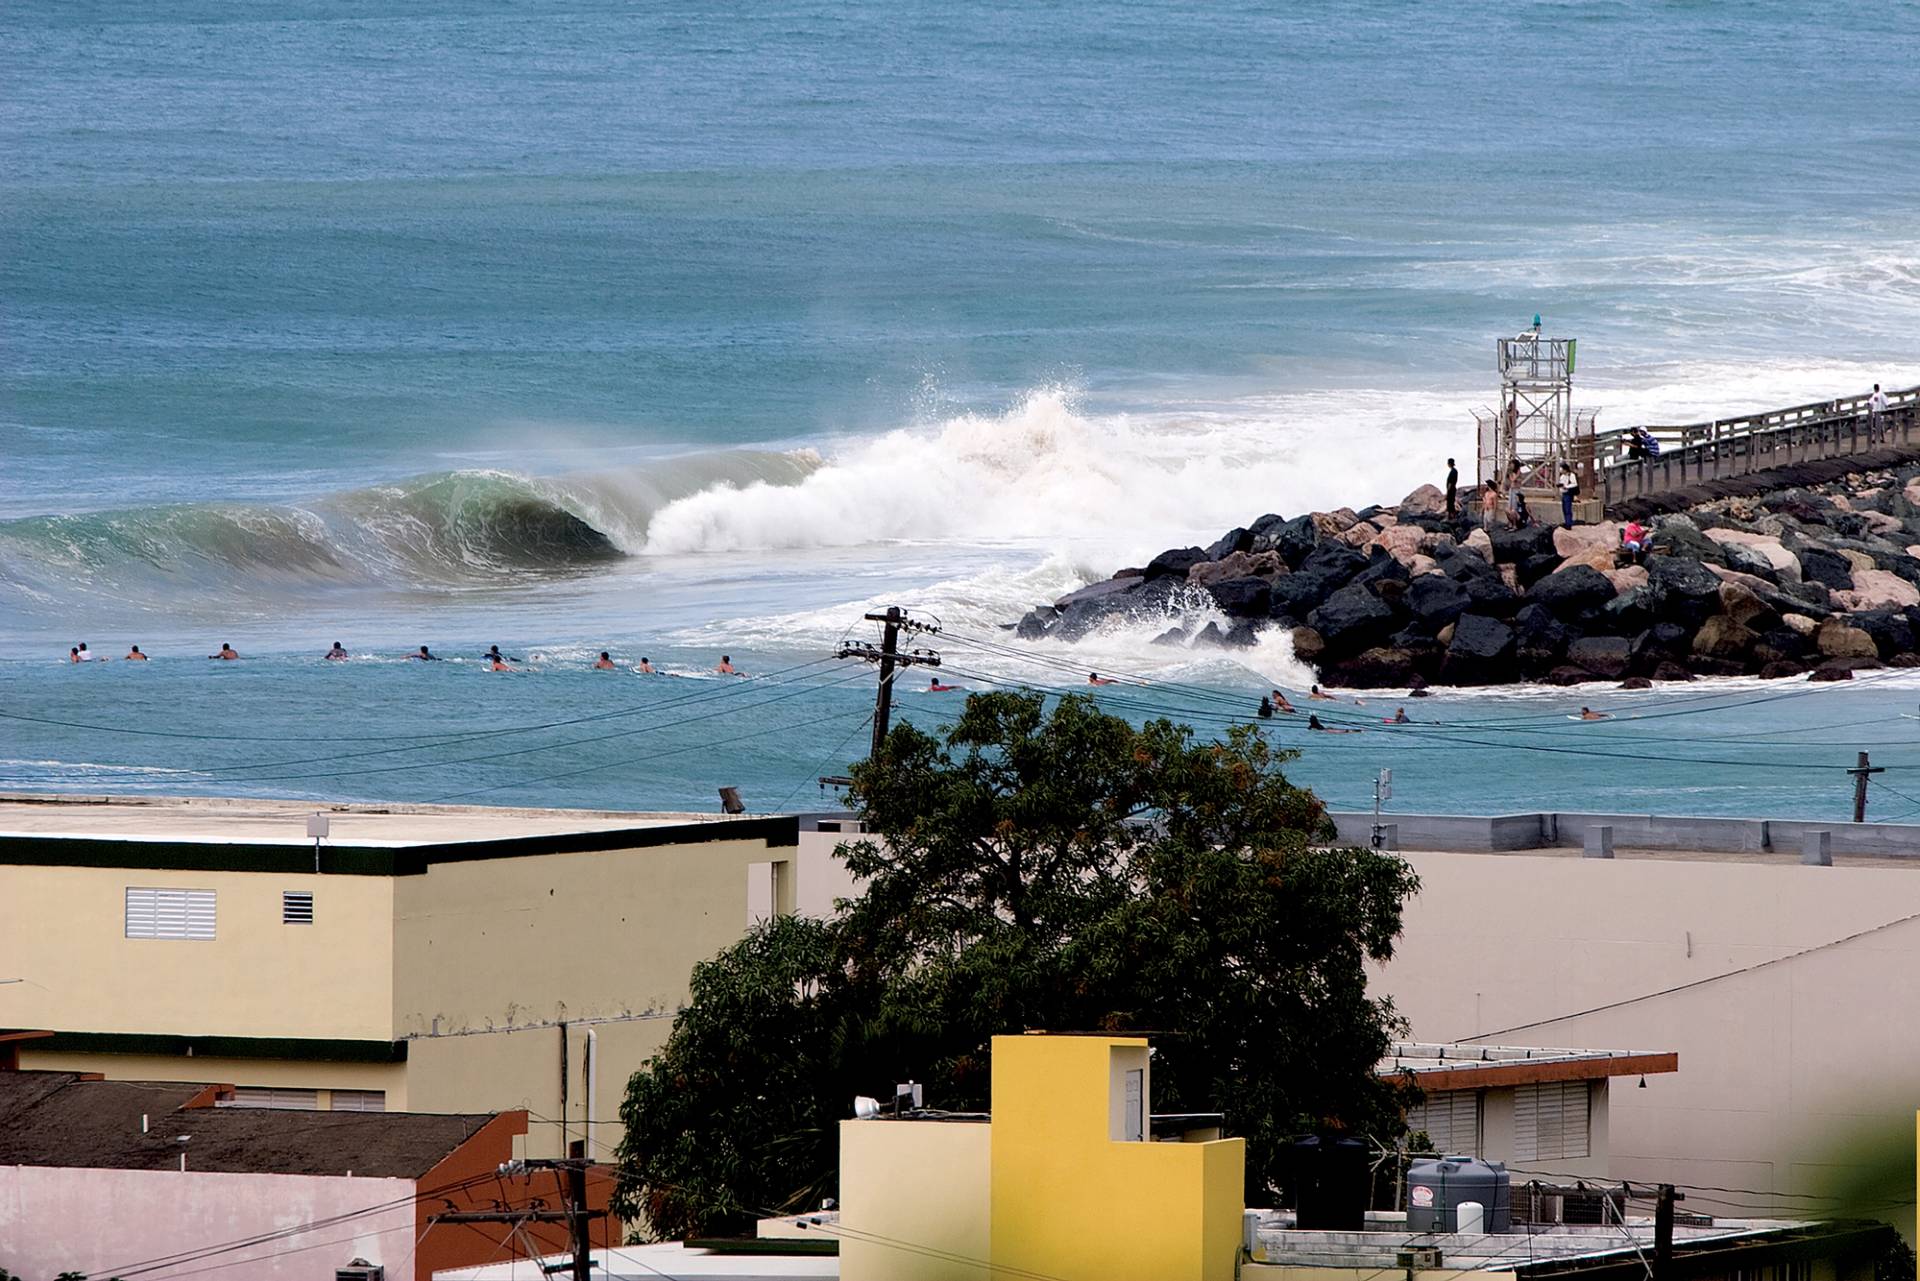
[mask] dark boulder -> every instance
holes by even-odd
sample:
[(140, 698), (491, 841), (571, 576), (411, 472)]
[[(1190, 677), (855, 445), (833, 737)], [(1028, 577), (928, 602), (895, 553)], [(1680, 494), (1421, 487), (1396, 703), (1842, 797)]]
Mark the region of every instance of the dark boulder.
[(1651, 678), (1656, 681), (1669, 682), (1687, 682), (1695, 679), (1694, 674), (1685, 667), (1674, 661), (1668, 660), (1659, 663), (1651, 673)]
[(1326, 673), (1331, 683), (1350, 688), (1399, 688), (1408, 686), (1417, 674), (1415, 656), (1407, 651), (1388, 647), (1372, 647), (1331, 667)]
[(1337, 591), (1309, 615), (1308, 624), (1322, 636), (1329, 650), (1335, 653), (1353, 653), (1374, 645), (1391, 633), (1395, 616), (1391, 609), (1363, 586), (1348, 586)]
[(1257, 528), (1261, 522), (1257, 522), (1249, 550), (1255, 553), (1270, 550), (1277, 551), (1290, 568), (1296, 568), (1320, 541), (1320, 534), (1310, 515), (1303, 515), (1289, 520), (1280, 520), (1264, 529)]
[(1454, 631), (1442, 669), (1442, 677), (1448, 683), (1459, 685), (1512, 683), (1517, 674), (1512, 659), (1515, 647), (1515, 637), (1512, 628), (1497, 619), (1471, 613), (1462, 616), (1454, 625)]
[(1341, 585), (1326, 575), (1295, 572), (1275, 579), (1271, 588), (1271, 610), (1276, 618), (1283, 614), (1302, 619), (1323, 602)]
[(1300, 626), (1293, 630), (1291, 637), (1294, 656), (1302, 662), (1313, 663), (1320, 659), (1326, 648), (1324, 640), (1312, 627)]
[(1184, 578), (1193, 565), (1206, 562), (1209, 558), (1205, 550), (1196, 546), (1164, 551), (1150, 561), (1143, 576), (1150, 580), (1165, 577)]
[(1224, 645), (1229, 648), (1251, 648), (1258, 644), (1260, 634), (1269, 625), (1266, 619), (1242, 618), (1234, 621), (1223, 638)]
[(1509, 617), (1524, 604), (1524, 599), (1510, 587), (1496, 573), (1483, 576), (1469, 575), (1457, 580), (1467, 592), (1472, 612), (1494, 617)]
[(1693, 639), (1692, 650), (1696, 657), (1730, 662), (1744, 670), (1740, 662), (1754, 647), (1759, 639), (1758, 634), (1728, 615), (1715, 615), (1705, 620)]
[(1901, 654), (1912, 652), (1915, 647), (1915, 634), (1904, 609), (1884, 608), (1852, 614), (1850, 618), (1851, 625), (1865, 632), (1872, 637), (1881, 657), (1889, 659)]
[(1853, 679), (1852, 670), (1844, 660), (1832, 660), (1817, 667), (1810, 673), (1807, 680), (1815, 682), (1849, 681)]
[(1613, 584), (1603, 574), (1589, 566), (1577, 564), (1549, 575), (1529, 588), (1526, 599), (1544, 606), (1561, 619), (1579, 618), (1602, 607), (1616, 596)]
[(1332, 581), (1335, 586), (1343, 586), (1356, 575), (1368, 567), (1370, 557), (1342, 543), (1330, 540), (1316, 545), (1294, 569), (1301, 575), (1323, 577)]
[(1457, 548), (1436, 559), (1438, 568), (1448, 577), (1459, 583), (1478, 578), (1504, 582), (1497, 567), (1476, 552)]
[(1617, 688), (1624, 690), (1652, 689), (1652, 681), (1644, 676), (1630, 676), (1621, 682)]
[(1602, 630), (1608, 633), (1622, 635), (1637, 634), (1652, 625), (1656, 618), (1653, 595), (1647, 587), (1639, 586), (1622, 593), (1602, 606), (1594, 623)]
[(1548, 552), (1525, 558), (1516, 565), (1516, 575), (1522, 587), (1530, 590), (1536, 584), (1555, 572), (1563, 561), (1557, 553)]
[(1800, 675), (1806, 672), (1806, 667), (1798, 662), (1787, 660), (1777, 660), (1768, 662), (1759, 669), (1758, 676), (1764, 680), (1777, 680)]
[(1553, 525), (1540, 524), (1517, 530), (1497, 529), (1489, 534), (1496, 562), (1520, 564), (1533, 557), (1554, 554)]
[(1661, 618), (1683, 624), (1693, 630), (1720, 609), (1720, 578), (1701, 564), (1675, 556), (1651, 557), (1647, 565), (1649, 576), (1648, 584), (1654, 608)]
[(1236, 619), (1266, 618), (1271, 613), (1272, 589), (1267, 580), (1256, 576), (1229, 579), (1212, 584), (1206, 589), (1225, 614)]
[(1401, 602), (1403, 608), (1424, 627), (1435, 633), (1442, 627), (1454, 621), (1468, 610), (1472, 601), (1466, 589), (1452, 579), (1441, 575), (1425, 574), (1410, 581)]
[(1021, 619), (1016, 628), (1016, 634), (1020, 639), (1033, 640), (1044, 637), (1059, 616), (1060, 611), (1051, 605), (1042, 605), (1029, 610)]
[(1685, 667), (1698, 676), (1719, 677), (1729, 677), (1745, 675), (1747, 671), (1746, 666), (1741, 662), (1694, 654), (1683, 660)]
[(1185, 628), (1177, 626), (1169, 629), (1153, 639), (1150, 643), (1157, 646), (1180, 647), (1185, 646), (1189, 638), (1189, 633)]
[(1803, 580), (1818, 583), (1832, 590), (1849, 590), (1853, 589), (1852, 565), (1845, 557), (1821, 547), (1805, 544), (1796, 553), (1802, 563)]
[(1592, 681), (1598, 679), (1593, 673), (1581, 667), (1570, 665), (1563, 665), (1554, 668), (1544, 676), (1544, 683), (1556, 686), (1568, 686)]
[(1196, 648), (1223, 648), (1226, 642), (1226, 635), (1217, 622), (1210, 621), (1193, 637), (1192, 646)]
[(1351, 584), (1367, 586), (1388, 582), (1407, 583), (1411, 577), (1410, 570), (1383, 548), (1375, 547), (1365, 567), (1350, 580)]
[(1628, 672), (1633, 644), (1625, 637), (1605, 636), (1588, 636), (1575, 641), (1568, 647), (1567, 656), (1570, 663), (1598, 677), (1613, 679), (1624, 676)]
[(1205, 553), (1207, 561), (1218, 561), (1236, 552), (1251, 551), (1253, 536), (1247, 528), (1235, 528), (1207, 548)]

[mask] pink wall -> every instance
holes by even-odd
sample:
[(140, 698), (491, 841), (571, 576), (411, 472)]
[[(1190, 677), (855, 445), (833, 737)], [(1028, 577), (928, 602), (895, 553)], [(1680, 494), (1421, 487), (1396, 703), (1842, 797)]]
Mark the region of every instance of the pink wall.
[(399, 1201), (397, 1206), (291, 1236), (142, 1273), (140, 1281), (157, 1281), (228, 1263), (209, 1277), (270, 1281), (332, 1281), (333, 1269), (357, 1257), (386, 1265), (389, 1281), (409, 1281), (416, 1240), (413, 1180), (192, 1172), (189, 1152), (189, 1173), (0, 1165), (0, 1266), (35, 1281), (72, 1269), (105, 1280), (115, 1269), (178, 1252), (199, 1251)]

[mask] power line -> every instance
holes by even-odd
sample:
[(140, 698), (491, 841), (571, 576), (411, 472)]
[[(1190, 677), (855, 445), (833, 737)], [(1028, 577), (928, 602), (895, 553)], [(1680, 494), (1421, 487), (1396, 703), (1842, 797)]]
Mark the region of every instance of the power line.
[(1836, 939), (1751, 965), (1644, 994), (1564, 1014), (1458, 1038), (1461, 1043), (1481, 1041), (1515, 1032), (1528, 1030), (1633, 1005), (1719, 982), (1815, 954), (1920, 919), (1920, 913), (1912, 913)]

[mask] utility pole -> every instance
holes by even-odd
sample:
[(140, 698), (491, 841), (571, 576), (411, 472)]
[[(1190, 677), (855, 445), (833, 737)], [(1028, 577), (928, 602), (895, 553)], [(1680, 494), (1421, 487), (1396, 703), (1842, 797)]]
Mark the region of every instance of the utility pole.
[(864, 615), (865, 620), (883, 624), (881, 644), (877, 647), (865, 642), (844, 643), (836, 653), (837, 658), (856, 658), (879, 665), (879, 680), (876, 698), (870, 756), (877, 756), (888, 732), (890, 719), (893, 683), (897, 669), (919, 665), (937, 667), (941, 665), (939, 653), (928, 649), (898, 650), (900, 632), (938, 634), (939, 626), (911, 619), (904, 610), (892, 605), (884, 613)]
[[(535, 1208), (543, 1205), (537, 1198), (528, 1209), (512, 1209), (504, 1205), (492, 1210), (461, 1211), (450, 1209), (430, 1217), (431, 1224), (504, 1224), (517, 1237), (528, 1224), (555, 1223), (567, 1225), (570, 1241), (571, 1265), (554, 1268), (553, 1272), (569, 1271), (574, 1281), (591, 1281), (590, 1224), (594, 1219), (607, 1217), (607, 1211), (589, 1209), (587, 1193), (587, 1174), (593, 1163), (587, 1156), (585, 1140), (573, 1140), (567, 1158), (514, 1160), (499, 1166), (501, 1176), (525, 1174), (537, 1170), (553, 1170), (562, 1177), (566, 1204), (560, 1209)], [(537, 1249), (532, 1241), (527, 1241), (529, 1251)]]
[(1855, 779), (1854, 794), (1853, 822), (1860, 823), (1865, 821), (1869, 775), (1885, 772), (1885, 767), (1870, 767), (1870, 754), (1865, 751), (1858, 752), (1857, 766), (1846, 771)]
[(1673, 1240), (1675, 1221), (1675, 1201), (1685, 1199), (1672, 1184), (1658, 1184), (1655, 1217), (1655, 1253), (1652, 1281), (1669, 1281), (1672, 1276)]
[(1377, 772), (1374, 785), (1373, 821), (1371, 831), (1371, 847), (1377, 850), (1381, 845), (1383, 836), (1382, 813), (1382, 802), (1392, 798), (1392, 772), (1390, 768), (1383, 768)]

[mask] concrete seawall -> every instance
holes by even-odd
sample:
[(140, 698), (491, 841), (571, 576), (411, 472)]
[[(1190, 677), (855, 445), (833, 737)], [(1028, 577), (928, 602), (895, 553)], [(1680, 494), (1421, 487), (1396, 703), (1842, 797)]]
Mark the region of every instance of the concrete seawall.
[[(1554, 812), (1534, 812), (1502, 815), (1450, 815), (1382, 814), (1380, 822), (1392, 825), (1399, 849), (1444, 852), (1511, 852), (1584, 846), (1590, 828), (1611, 827), (1615, 844), (1622, 848), (1707, 853), (1762, 853), (1801, 854), (1810, 834), (1831, 833), (1831, 854), (1920, 859), (1920, 824), (1860, 823), (1830, 821)], [(1372, 813), (1337, 812), (1332, 815), (1343, 842), (1368, 846), (1374, 821)]]

